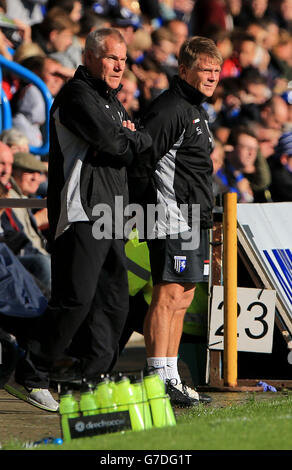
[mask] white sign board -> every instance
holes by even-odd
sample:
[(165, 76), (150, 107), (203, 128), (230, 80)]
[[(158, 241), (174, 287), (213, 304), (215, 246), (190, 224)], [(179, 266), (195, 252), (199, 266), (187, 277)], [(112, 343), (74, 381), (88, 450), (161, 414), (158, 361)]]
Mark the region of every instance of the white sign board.
[(285, 203), (245, 204), (237, 204), (237, 218), (240, 228), (249, 244), (250, 248), (253, 252), (258, 263), (264, 271), (269, 281), (269, 287), (276, 290), (277, 294), (277, 300), (281, 306), (281, 310), (287, 317), (287, 327), (292, 325), (292, 202)]
[[(274, 290), (250, 288), (243, 288), (237, 287), (237, 351), (269, 353), (272, 353), (275, 310), (276, 294)], [(220, 350), (224, 349), (224, 286), (213, 286), (212, 295), (209, 334), (209, 349)]]

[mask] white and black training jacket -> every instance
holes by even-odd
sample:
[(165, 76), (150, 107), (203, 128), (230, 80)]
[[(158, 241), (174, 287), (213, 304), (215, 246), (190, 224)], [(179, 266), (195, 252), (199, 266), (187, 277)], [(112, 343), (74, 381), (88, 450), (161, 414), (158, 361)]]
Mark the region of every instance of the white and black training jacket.
[[(212, 224), (213, 194), (212, 189), (212, 179), (213, 165), (210, 156), (213, 146), (213, 140), (208, 125), (208, 115), (202, 105), (205, 96), (176, 75), (170, 84), (170, 88), (161, 94), (151, 105), (145, 117), (144, 124), (152, 138), (152, 146), (153, 156), (156, 163), (155, 171), (152, 178), (152, 188), (149, 193), (149, 199), (155, 204), (160, 204), (167, 209), (170, 217), (182, 218), (181, 231), (190, 227), (190, 218), (192, 214), (192, 204), (199, 205), (201, 209), (199, 213), (201, 228), (210, 228)], [(169, 227), (157, 224), (155, 236), (161, 236), (171, 233), (175, 233), (176, 227)], [(185, 217), (180, 211), (180, 204), (188, 204), (188, 221), (184, 224)], [(170, 233), (163, 233), (164, 229)]]
[(94, 221), (93, 208), (98, 203), (106, 204), (114, 210), (115, 196), (122, 196), (124, 207), (128, 202), (128, 188), (127, 167), (132, 166), (145, 150), (151, 147), (151, 138), (143, 129), (133, 132), (122, 126), (122, 121), (130, 118), (116, 96), (120, 88), (115, 90), (109, 89), (104, 81), (92, 78), (84, 66), (79, 66), (74, 76), (61, 90), (55, 99), (50, 112), (50, 140), (47, 200), (51, 239), (58, 238), (73, 222), (88, 221)]

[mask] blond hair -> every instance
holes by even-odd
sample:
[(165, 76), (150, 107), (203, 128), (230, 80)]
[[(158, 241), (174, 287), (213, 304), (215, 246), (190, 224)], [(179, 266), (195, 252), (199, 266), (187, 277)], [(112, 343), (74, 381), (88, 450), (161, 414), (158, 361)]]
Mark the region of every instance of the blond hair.
[(30, 42), (32, 43), (23, 43), (17, 47), (13, 56), (13, 61), (17, 63), (21, 63), (24, 60), (31, 57), (36, 56), (40, 56), (44, 57), (45, 53), (41, 47), (36, 43), (34, 42)]
[(191, 68), (197, 64), (198, 58), (202, 55), (207, 55), (213, 59), (221, 65), (223, 61), (221, 54), (216, 45), (214, 41), (208, 38), (198, 36), (194, 36), (186, 40), (182, 45), (179, 54), (178, 60), (178, 64), (186, 66), (187, 68)]

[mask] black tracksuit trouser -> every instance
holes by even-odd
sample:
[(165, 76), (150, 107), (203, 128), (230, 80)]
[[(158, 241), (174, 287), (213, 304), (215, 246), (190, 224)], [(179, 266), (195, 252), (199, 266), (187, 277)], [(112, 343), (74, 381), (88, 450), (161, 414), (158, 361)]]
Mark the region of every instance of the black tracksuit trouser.
[(78, 222), (71, 225), (54, 243), (51, 254), (52, 270), (52, 295), (47, 309), (40, 319), (37, 332), (32, 336), (36, 339), (29, 342), (27, 354), (20, 362), (16, 372), (16, 380), (26, 386), (45, 388), (49, 385), (49, 370), (57, 360), (69, 350), (71, 356), (77, 357), (80, 361), (83, 376), (89, 378), (105, 373), (111, 370), (118, 356), (118, 348), (119, 340), (125, 324), (129, 307), (128, 282), (126, 260), (124, 249), (124, 241), (119, 239), (95, 239), (92, 234), (92, 223)]

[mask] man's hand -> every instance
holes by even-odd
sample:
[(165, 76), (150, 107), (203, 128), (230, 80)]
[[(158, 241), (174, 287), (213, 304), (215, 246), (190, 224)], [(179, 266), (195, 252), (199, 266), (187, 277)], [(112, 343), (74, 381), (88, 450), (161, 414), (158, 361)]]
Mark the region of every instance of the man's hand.
[(136, 131), (135, 124), (129, 120), (125, 121), (122, 122), (123, 127), (125, 127), (132, 131)]

